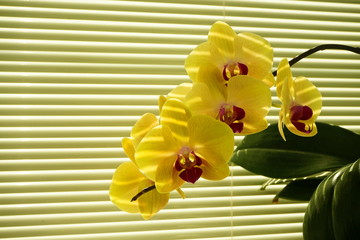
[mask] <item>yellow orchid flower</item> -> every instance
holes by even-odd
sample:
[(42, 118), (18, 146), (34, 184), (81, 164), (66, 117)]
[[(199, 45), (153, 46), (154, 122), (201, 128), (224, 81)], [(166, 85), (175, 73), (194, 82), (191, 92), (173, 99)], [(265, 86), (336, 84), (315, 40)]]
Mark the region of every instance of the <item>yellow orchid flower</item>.
[[(111, 201), (121, 210), (131, 213), (140, 213), (144, 219), (150, 219), (153, 215), (166, 206), (169, 199), (169, 193), (160, 193), (155, 189), (154, 182), (147, 177), (139, 170), (135, 160), (135, 149), (142, 139), (151, 129), (159, 124), (159, 122), (155, 115), (150, 113), (146, 113), (136, 122), (131, 132), (131, 138), (122, 138), (122, 145), (125, 153), (130, 158), (132, 162), (127, 162), (123, 163), (118, 167), (113, 175), (109, 193)], [(185, 197), (183, 193), (180, 189), (176, 189), (183, 198)]]
[(283, 130), (283, 124), (293, 133), (300, 136), (309, 137), (314, 136), (317, 132), (315, 121), (321, 112), (322, 102), (321, 94), (314, 84), (304, 77), (297, 77), (294, 79), (287, 59), (283, 59), (279, 64), (276, 82), (276, 88), (277, 94), (282, 104), (280, 112), (278, 125), (280, 133), (284, 140), (286, 140)]
[(247, 32), (236, 34), (230, 26), (223, 22), (219, 21), (214, 23), (208, 33), (208, 41), (200, 44), (190, 53), (185, 62), (185, 68), (190, 78), (194, 82), (199, 81), (198, 73), (200, 66), (212, 64), (216, 66), (221, 73), (218, 80), (224, 84), (232, 77), (240, 75), (246, 75), (260, 80), (267, 84), (270, 88), (274, 83), (274, 78), (271, 71), (273, 60), (273, 49), (267, 40), (255, 34)]
[(225, 124), (205, 115), (192, 116), (189, 110), (184, 103), (177, 99), (169, 99), (164, 103), (160, 116), (160, 125), (154, 128), (145, 136), (136, 149), (135, 158), (138, 166), (156, 185), (156, 189), (161, 193), (166, 193), (178, 188), (185, 182), (195, 183), (201, 177), (211, 180), (219, 180), (229, 176), (229, 169), (228, 162), (233, 152), (234, 140), (231, 129)]
[(235, 134), (245, 135), (259, 132), (267, 128), (268, 124), (265, 118), (271, 106), (271, 94), (270, 90), (266, 84), (259, 80), (251, 77), (242, 75), (231, 77), (228, 81), (227, 85), (221, 84), (217, 80), (221, 74), (218, 68), (212, 65), (204, 65), (200, 67), (198, 75), (203, 79), (207, 79), (207, 83), (199, 82), (194, 83), (192, 89), (187, 95), (185, 102), (189, 106), (190, 110), (197, 114), (205, 114), (224, 122), (230, 126)]

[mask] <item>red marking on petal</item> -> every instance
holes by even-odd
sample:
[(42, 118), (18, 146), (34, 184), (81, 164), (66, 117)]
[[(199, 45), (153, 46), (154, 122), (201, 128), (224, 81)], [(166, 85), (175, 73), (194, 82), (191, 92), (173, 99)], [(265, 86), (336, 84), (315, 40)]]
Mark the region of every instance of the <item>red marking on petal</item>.
[(313, 114), (313, 112), (311, 108), (307, 106), (294, 106), (290, 109), (291, 113), (291, 120), (294, 121), (303, 120), (307, 120), (311, 118)]
[(234, 115), (235, 119), (236, 120), (240, 120), (244, 118), (245, 116), (245, 111), (241, 108), (234, 106), (233, 107), (233, 112), (235, 116)]
[(220, 108), (218, 117), (217, 118), (221, 121), (229, 125), (232, 129), (234, 133), (241, 133), (243, 129), (244, 124), (239, 120), (242, 120), (245, 116), (245, 110), (239, 107), (229, 105), (225, 105)]
[(307, 120), (311, 118), (313, 114), (313, 112), (311, 108), (307, 106), (293, 106), (290, 110), (290, 119), (292, 123), (296, 128), (298, 130), (305, 133), (310, 133), (313, 129), (312, 124), (311, 126), (299, 121), (300, 120)]
[(313, 114), (313, 112), (311, 108), (307, 106), (304, 106), (302, 110), (302, 118), (301, 116), (300, 120), (307, 120), (311, 118)]
[(181, 171), (183, 169), (179, 162), (180, 158), (180, 156), (179, 156), (175, 163), (175, 168), (177, 171)]
[(179, 176), (185, 181), (190, 183), (194, 183), (199, 179), (202, 174), (202, 169), (197, 167), (194, 167), (190, 169), (185, 169), (185, 170), (181, 172)]
[(245, 64), (239, 63), (238, 62), (238, 66), (240, 70), (240, 74), (238, 75), (247, 75), (248, 73), (248, 68)]
[(241, 122), (237, 122), (239, 123), (232, 123), (229, 125), (231, 129), (232, 129), (234, 133), (241, 133), (243, 129), (244, 124)]
[(194, 165), (200, 166), (202, 163), (202, 159), (199, 157), (194, 153), (195, 158), (196, 162), (196, 164)]
[(312, 126), (308, 126), (308, 129), (306, 131), (306, 127), (307, 125), (304, 123), (300, 122), (292, 121), (292, 123), (296, 128), (298, 130), (305, 133), (309, 133), (313, 130)]

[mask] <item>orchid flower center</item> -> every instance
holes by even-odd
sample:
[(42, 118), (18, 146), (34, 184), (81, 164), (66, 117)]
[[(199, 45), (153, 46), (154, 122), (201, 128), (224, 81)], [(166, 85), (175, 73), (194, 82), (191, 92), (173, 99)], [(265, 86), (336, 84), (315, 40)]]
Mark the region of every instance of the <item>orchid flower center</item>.
[(308, 120), (312, 117), (313, 113), (312, 109), (310, 107), (306, 106), (293, 106), (290, 110), (290, 119), (293, 125), (300, 131), (306, 133), (310, 133), (313, 129), (313, 124), (309, 125), (299, 121), (304, 120)]
[(245, 125), (241, 121), (245, 116), (245, 111), (241, 108), (234, 106), (226, 104), (221, 107), (219, 111), (218, 118), (220, 121), (224, 122), (230, 126), (234, 133), (241, 133), (243, 129), (243, 125)]
[(183, 148), (178, 155), (177, 159), (175, 163), (175, 169), (180, 172), (179, 177), (183, 179), (183, 180), (187, 182), (194, 183), (199, 179), (203, 172), (201, 168), (198, 167), (202, 164), (202, 159), (198, 156), (192, 151), (191, 151), (187, 148)]
[(239, 75), (247, 75), (248, 71), (248, 69), (246, 65), (238, 62), (230, 62), (224, 66), (222, 74), (223, 74), (223, 78), (227, 81), (228, 80), (232, 77)]

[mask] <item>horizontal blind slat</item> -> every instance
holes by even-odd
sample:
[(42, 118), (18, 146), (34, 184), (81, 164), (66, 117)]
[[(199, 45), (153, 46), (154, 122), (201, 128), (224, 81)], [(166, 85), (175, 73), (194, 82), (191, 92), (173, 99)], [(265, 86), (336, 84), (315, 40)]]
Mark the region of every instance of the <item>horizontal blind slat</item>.
[[(259, 34), (267, 39), (275, 49), (274, 70), (283, 57), (291, 58), (318, 44), (329, 43), (345, 44), (359, 47), (359, 4), (355, 1), (322, 1), (244, 0), (240, 1), (200, 0), (109, 1), (89, 0), (70, 1), (28, 0), (5, 0), (0, 2), (0, 67), (0, 155), (0, 191), (4, 193), (0, 198), (1, 237), (10, 240), (94, 240), (137, 239), (146, 237), (150, 239), (210, 239), (214, 240), (235, 239), (275, 239), (300, 240), (302, 218), (307, 204), (287, 201), (272, 206), (272, 198), (284, 185), (271, 186), (266, 191), (257, 191), (266, 178), (231, 165), (232, 176), (217, 182), (200, 180), (194, 185), (185, 185), (183, 190), (188, 196), (184, 201), (177, 193), (172, 193), (168, 206), (157, 214), (152, 221), (142, 221), (142, 217), (119, 211), (108, 199), (107, 192), (112, 174), (119, 164), (128, 160), (121, 147), (121, 139), (129, 136), (131, 127), (144, 112), (158, 113), (158, 95), (165, 94), (178, 84), (189, 81), (183, 65), (185, 58), (194, 47), (207, 39), (207, 32), (214, 21), (225, 20), (238, 32), (247, 31)], [(317, 53), (293, 66), (294, 75), (306, 75), (322, 92), (324, 105), (319, 120), (340, 125), (359, 133), (359, 56), (345, 51), (330, 50)], [(279, 109), (272, 109), (267, 119), (273, 124), (278, 120)], [(236, 144), (244, 138), (236, 137)], [(273, 100), (277, 100), (272, 88)]]

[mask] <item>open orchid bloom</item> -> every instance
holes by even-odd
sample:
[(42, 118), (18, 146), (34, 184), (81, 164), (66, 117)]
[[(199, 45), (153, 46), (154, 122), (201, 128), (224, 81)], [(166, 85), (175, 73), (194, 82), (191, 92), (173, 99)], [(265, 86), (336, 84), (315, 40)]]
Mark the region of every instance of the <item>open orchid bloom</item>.
[[(132, 129), (131, 134), (131, 138), (122, 138), (122, 145), (125, 153), (130, 158), (132, 162), (126, 162), (121, 164), (116, 170), (113, 176), (109, 194), (112, 202), (121, 210), (131, 213), (140, 213), (144, 219), (150, 219), (153, 215), (166, 206), (169, 199), (169, 193), (159, 193), (155, 188), (145, 194), (143, 194), (133, 201), (134, 197), (146, 189), (151, 188), (155, 183), (147, 177), (141, 172), (136, 164), (135, 157), (135, 149), (144, 136), (155, 126), (159, 125), (159, 122), (155, 115), (150, 113), (146, 113), (138, 120)], [(183, 193), (180, 189), (177, 189), (180, 194), (183, 198), (185, 197)]]
[(193, 82), (197, 82), (199, 78), (198, 71), (201, 65), (207, 65), (212, 64), (216, 66), (221, 73), (219, 81), (225, 84), (232, 77), (240, 75), (246, 75), (262, 81), (270, 87), (274, 85), (274, 78), (271, 73), (271, 69), (273, 61), (273, 49), (267, 41), (261, 37), (255, 34), (247, 32), (236, 34), (230, 26), (223, 22), (219, 21), (213, 24), (208, 34), (208, 41), (201, 44), (192, 51), (185, 62), (185, 68), (190, 78)]
[(206, 79), (206, 83), (202, 82), (193, 83), (193, 87), (187, 95), (185, 102), (189, 106), (190, 110), (196, 114), (205, 114), (217, 119), (229, 125), (235, 134), (245, 135), (259, 132), (267, 128), (268, 124), (265, 118), (271, 106), (271, 93), (267, 85), (261, 81), (248, 76), (234, 76), (229, 79), (227, 85), (222, 84), (217, 81), (221, 73), (218, 68), (211, 64), (201, 66), (198, 74), (200, 79)]
[(160, 116), (160, 125), (154, 128), (145, 136), (136, 149), (135, 158), (138, 166), (151, 180), (155, 182), (157, 191), (161, 193), (166, 193), (178, 188), (185, 182), (195, 183), (201, 177), (211, 180), (219, 180), (229, 176), (229, 169), (228, 162), (233, 152), (234, 140), (232, 131), (227, 125), (208, 116), (203, 115), (191, 116), (190, 110), (180, 100), (172, 98), (166, 101), (162, 108)]
[(165, 207), (168, 202), (169, 198), (169, 193), (159, 193), (158, 191), (154, 190), (148, 192), (139, 197), (136, 201), (131, 201), (133, 198), (135, 196), (144, 189), (154, 185), (153, 181), (149, 180), (145, 175), (140, 172), (135, 163), (131, 162), (125, 162), (120, 165), (116, 170), (113, 176), (111, 185), (110, 186), (110, 198), (113, 203), (120, 209), (129, 213), (140, 213), (144, 219), (149, 219), (160, 210)]
[(314, 136), (317, 132), (315, 121), (321, 112), (322, 103), (321, 94), (314, 84), (304, 77), (299, 77), (293, 78), (289, 64), (286, 58), (279, 63), (276, 82), (276, 88), (277, 94), (282, 104), (279, 117), (279, 124), (278, 122), (279, 131), (284, 140), (285, 140), (283, 129), (283, 124), (287, 127), (289, 131), (297, 135), (307, 137)]

